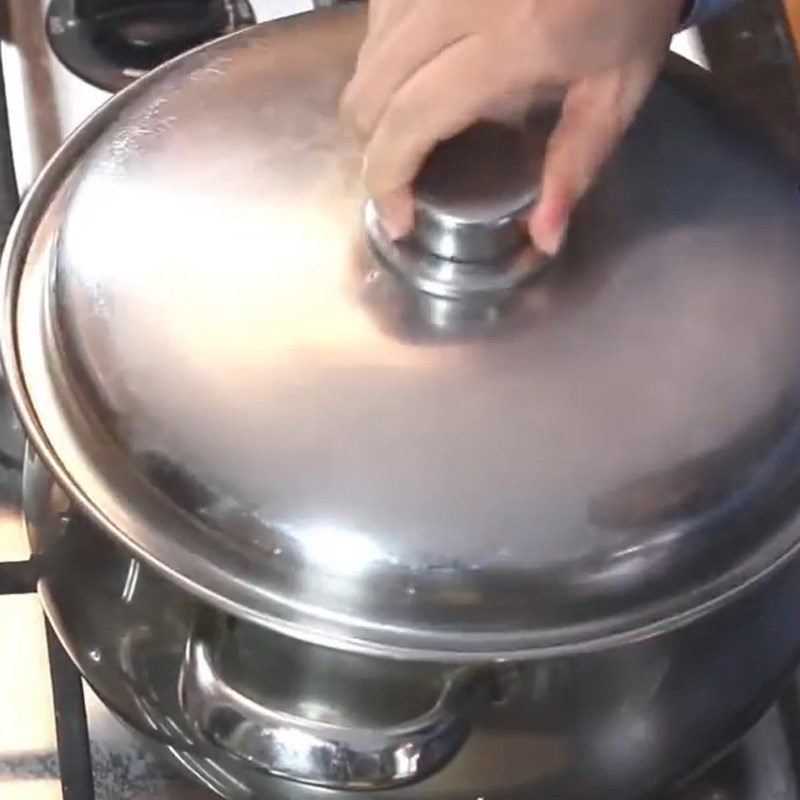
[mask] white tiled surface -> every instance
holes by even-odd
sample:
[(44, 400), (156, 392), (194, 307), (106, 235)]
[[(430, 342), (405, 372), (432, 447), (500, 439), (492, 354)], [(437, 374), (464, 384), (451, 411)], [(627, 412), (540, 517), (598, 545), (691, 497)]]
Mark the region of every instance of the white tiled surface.
[(5, 800), (61, 800), (60, 785), (54, 774), (55, 733), (50, 683), (42, 614), (36, 596), (0, 597), (0, 640), (10, 648), (0, 656), (0, 769), (0, 799)]

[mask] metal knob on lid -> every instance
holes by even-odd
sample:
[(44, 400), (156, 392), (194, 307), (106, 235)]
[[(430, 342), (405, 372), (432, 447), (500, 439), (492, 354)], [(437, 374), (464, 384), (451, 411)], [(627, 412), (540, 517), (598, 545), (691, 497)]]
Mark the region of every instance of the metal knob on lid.
[(545, 257), (534, 249), (527, 234), (524, 217), (538, 197), (537, 140), (530, 129), (517, 129), (483, 122), (439, 146), (426, 162), (414, 186), (415, 206), (415, 226), (411, 235), (403, 241), (393, 242), (384, 231), (374, 205), (368, 204), (366, 216), (367, 229), (373, 244), (382, 258), (420, 289), (434, 295), (455, 298), (481, 293), (507, 291), (541, 267)]
[(519, 131), (497, 125), (481, 124), (442, 144), (425, 165), (415, 185), (417, 220), (414, 235), (423, 249), (442, 258), (470, 262), (492, 262), (518, 252), (529, 244), (522, 217), (535, 201), (537, 193), (531, 168), (527, 163), (531, 156), (525, 147), (525, 136)]

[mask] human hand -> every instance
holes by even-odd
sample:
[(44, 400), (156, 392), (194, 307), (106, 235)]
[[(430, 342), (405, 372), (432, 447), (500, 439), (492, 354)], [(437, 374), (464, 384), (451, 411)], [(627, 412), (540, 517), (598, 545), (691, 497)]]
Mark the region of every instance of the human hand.
[(413, 227), (414, 209), (410, 185), (435, 144), (452, 137), (482, 118), (507, 120), (558, 91), (564, 98), (560, 120), (549, 141), (542, 173), (541, 196), (528, 221), (531, 238), (540, 250), (554, 255), (562, 244), (572, 211), (626, 131), (659, 71), (686, 0), (371, 0), (369, 30), (358, 59), (357, 71), (342, 97), (342, 117), (364, 148), (364, 181), (390, 234), (399, 239)]

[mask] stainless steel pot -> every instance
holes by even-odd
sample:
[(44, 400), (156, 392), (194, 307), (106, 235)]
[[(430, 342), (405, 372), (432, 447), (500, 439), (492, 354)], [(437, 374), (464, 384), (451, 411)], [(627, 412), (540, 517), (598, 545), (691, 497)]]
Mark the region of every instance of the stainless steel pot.
[(793, 171), (685, 66), (672, 64), (613, 163), (578, 214), (562, 257), (547, 264), (520, 237), (516, 216), (535, 199), (535, 164), (548, 121), (536, 114), (516, 133), (481, 126), (439, 149), (418, 181), (418, 229), (407, 241), (391, 243), (359, 187), (359, 159), (336, 124), (336, 107), (364, 30), (364, 9), (336, 8), (256, 28), (188, 54), (120, 93), (68, 141), (26, 199), (4, 254), (4, 366), (32, 446), (25, 472), (25, 504), (31, 538), (46, 567), (40, 589), (48, 614), (89, 682), (109, 705), (217, 790), (232, 796), (311, 796), (362, 791), (409, 797), (633, 797), (658, 787), (714, 753), (755, 718), (800, 654), (800, 528), (796, 521), (800, 459), (800, 227)]
[[(380, 786), (408, 777), (399, 771), (418, 753), (457, 755), (445, 763), (420, 762), (422, 781), (377, 793), (405, 799), (517, 798), (638, 797), (701, 766), (744, 732), (773, 699), (782, 679), (796, 665), (799, 646), (800, 568), (795, 560), (754, 591), (690, 625), (641, 641), (581, 654), (478, 666), (495, 670), (487, 703), (455, 708), (463, 714), (458, 728), (434, 726), (429, 740), (408, 737), (397, 756), (364, 762), (363, 750), (351, 747), (354, 733), (369, 730), (362, 743), (370, 754), (385, 742), (387, 732), (435, 708), (439, 690), (452, 679), (452, 665), (391, 660), (310, 645), (223, 614), (184, 591), (85, 519), (63, 516), (68, 503), (40, 462), (33, 458), (26, 465), (26, 494), (31, 540), (47, 561), (47, 576), (39, 586), (47, 614), (96, 694), (122, 719), (153, 741), (155, 750), (225, 797), (313, 799), (330, 793), (288, 778)], [(349, 727), (348, 748), (337, 745), (334, 752), (313, 742), (329, 730), (322, 723)], [(198, 675), (197, 647), (212, 660), (207, 673)], [(198, 627), (198, 616), (203, 626), (228, 626), (223, 634)], [(272, 721), (279, 712), (286, 724), (277, 732)], [(186, 686), (187, 668), (195, 680)]]

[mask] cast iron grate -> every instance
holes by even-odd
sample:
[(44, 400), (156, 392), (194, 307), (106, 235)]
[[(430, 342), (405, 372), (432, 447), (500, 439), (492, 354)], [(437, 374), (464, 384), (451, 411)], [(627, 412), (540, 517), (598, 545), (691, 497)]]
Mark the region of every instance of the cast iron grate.
[[(95, 800), (95, 791), (86, 712), (82, 682), (79, 673), (72, 663), (50, 625), (46, 622), (46, 636), (55, 720), (57, 752), (63, 800)], [(35, 559), (19, 562), (0, 562), (0, 596), (32, 593), (36, 591), (37, 564)]]

